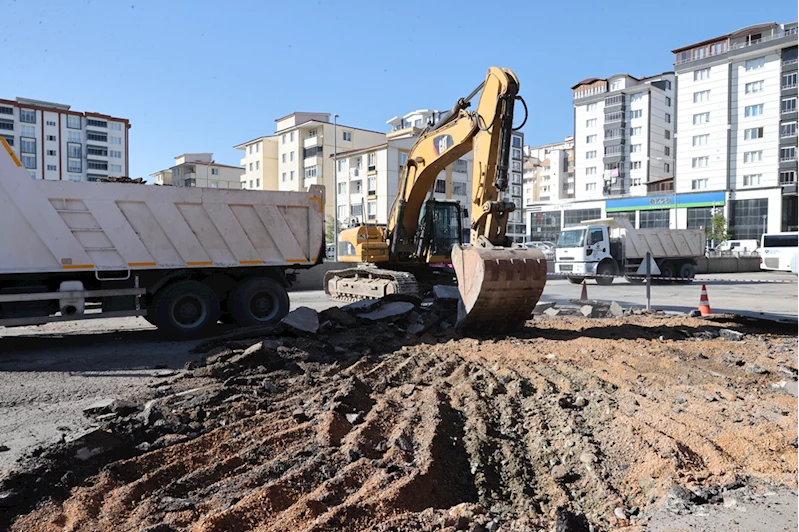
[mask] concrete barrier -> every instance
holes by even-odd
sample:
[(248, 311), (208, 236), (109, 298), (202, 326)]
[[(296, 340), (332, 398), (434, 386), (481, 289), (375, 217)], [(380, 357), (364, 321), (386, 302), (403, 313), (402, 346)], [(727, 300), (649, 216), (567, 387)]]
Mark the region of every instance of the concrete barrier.
[(760, 270), (760, 266), (759, 257), (701, 257), (697, 259), (697, 274), (720, 273), (756, 272)]

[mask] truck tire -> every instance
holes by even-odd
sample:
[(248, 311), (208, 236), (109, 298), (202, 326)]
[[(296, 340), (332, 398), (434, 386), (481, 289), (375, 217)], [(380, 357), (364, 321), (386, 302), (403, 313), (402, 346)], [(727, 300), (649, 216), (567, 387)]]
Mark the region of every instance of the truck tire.
[[(679, 273), (679, 277), (684, 278), (691, 279), (691, 280), (695, 277), (696, 273), (696, 269), (694, 265), (690, 263), (683, 263), (680, 268)], [(680, 281), (685, 283), (689, 283), (693, 281)]]
[(239, 326), (248, 326), (278, 323), (289, 311), (289, 297), (284, 287), (274, 280), (269, 278), (254, 278), (242, 282), (231, 295), (228, 301), (228, 306), (230, 314)]
[(568, 281), (573, 284), (580, 284), (582, 283), (584, 279), (581, 277), (567, 277)]
[(148, 310), (148, 316), (160, 330), (172, 336), (182, 338), (193, 338), (198, 336), (218, 322), (220, 311), (219, 299), (211, 288), (197, 281), (183, 280), (168, 285), (157, 292)]
[(665, 262), (659, 266), (661, 273), (660, 277), (666, 278), (671, 277), (676, 277), (676, 272), (677, 274), (676, 268), (674, 264), (670, 262)]
[[(614, 267), (611, 262), (603, 262), (598, 265), (596, 274), (601, 275), (614, 275), (616, 272)], [(596, 277), (596, 281), (598, 285), (606, 286), (611, 285), (614, 279), (611, 277)]]

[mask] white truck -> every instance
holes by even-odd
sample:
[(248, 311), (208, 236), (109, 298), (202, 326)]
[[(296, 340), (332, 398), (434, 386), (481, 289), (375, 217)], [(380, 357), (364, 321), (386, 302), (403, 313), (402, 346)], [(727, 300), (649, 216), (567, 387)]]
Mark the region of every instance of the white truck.
[(315, 185), (306, 192), (285, 192), (161, 187), (132, 184), (32, 180), (4, 139), (0, 139), (0, 326), (19, 326), (71, 320), (131, 316), (141, 316), (174, 337), (194, 337), (220, 320), (245, 326), (277, 322), (290, 311), (287, 289), (299, 270), (322, 262), (325, 250), (324, 223), (324, 187)]
[[(559, 236), (556, 249), (555, 273), (566, 274), (569, 281), (576, 284), (594, 276), (598, 285), (610, 285), (613, 277), (596, 277), (596, 275), (635, 275), (649, 250), (660, 271), (659, 277), (694, 278), (696, 271), (696, 259), (704, 254), (706, 242), (705, 232), (701, 229), (668, 229), (664, 228), (636, 229), (624, 218), (606, 218), (584, 221), (578, 226), (564, 229)], [(644, 280), (639, 278), (628, 278), (629, 282), (638, 283)]]

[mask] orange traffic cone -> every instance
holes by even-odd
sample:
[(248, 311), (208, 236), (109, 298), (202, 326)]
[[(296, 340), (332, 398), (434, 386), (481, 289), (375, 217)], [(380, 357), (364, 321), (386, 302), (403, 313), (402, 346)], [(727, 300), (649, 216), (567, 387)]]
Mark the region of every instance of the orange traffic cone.
[(706, 287), (703, 283), (700, 298), (699, 309), (701, 316), (710, 315), (712, 312), (709, 303)]
[(584, 280), (582, 284), (581, 300), (583, 301), (587, 301), (588, 300), (587, 289), (586, 281)]

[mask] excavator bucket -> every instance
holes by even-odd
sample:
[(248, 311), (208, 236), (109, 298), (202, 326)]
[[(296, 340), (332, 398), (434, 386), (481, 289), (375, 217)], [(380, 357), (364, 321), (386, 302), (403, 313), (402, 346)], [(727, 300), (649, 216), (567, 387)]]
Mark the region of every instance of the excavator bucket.
[(499, 247), (489, 248), (455, 245), (450, 256), (456, 273), (460, 295), (456, 330), (467, 333), (502, 333), (517, 329), (530, 317), (544, 289), (547, 273), (546, 261), (542, 252), (534, 249)]

